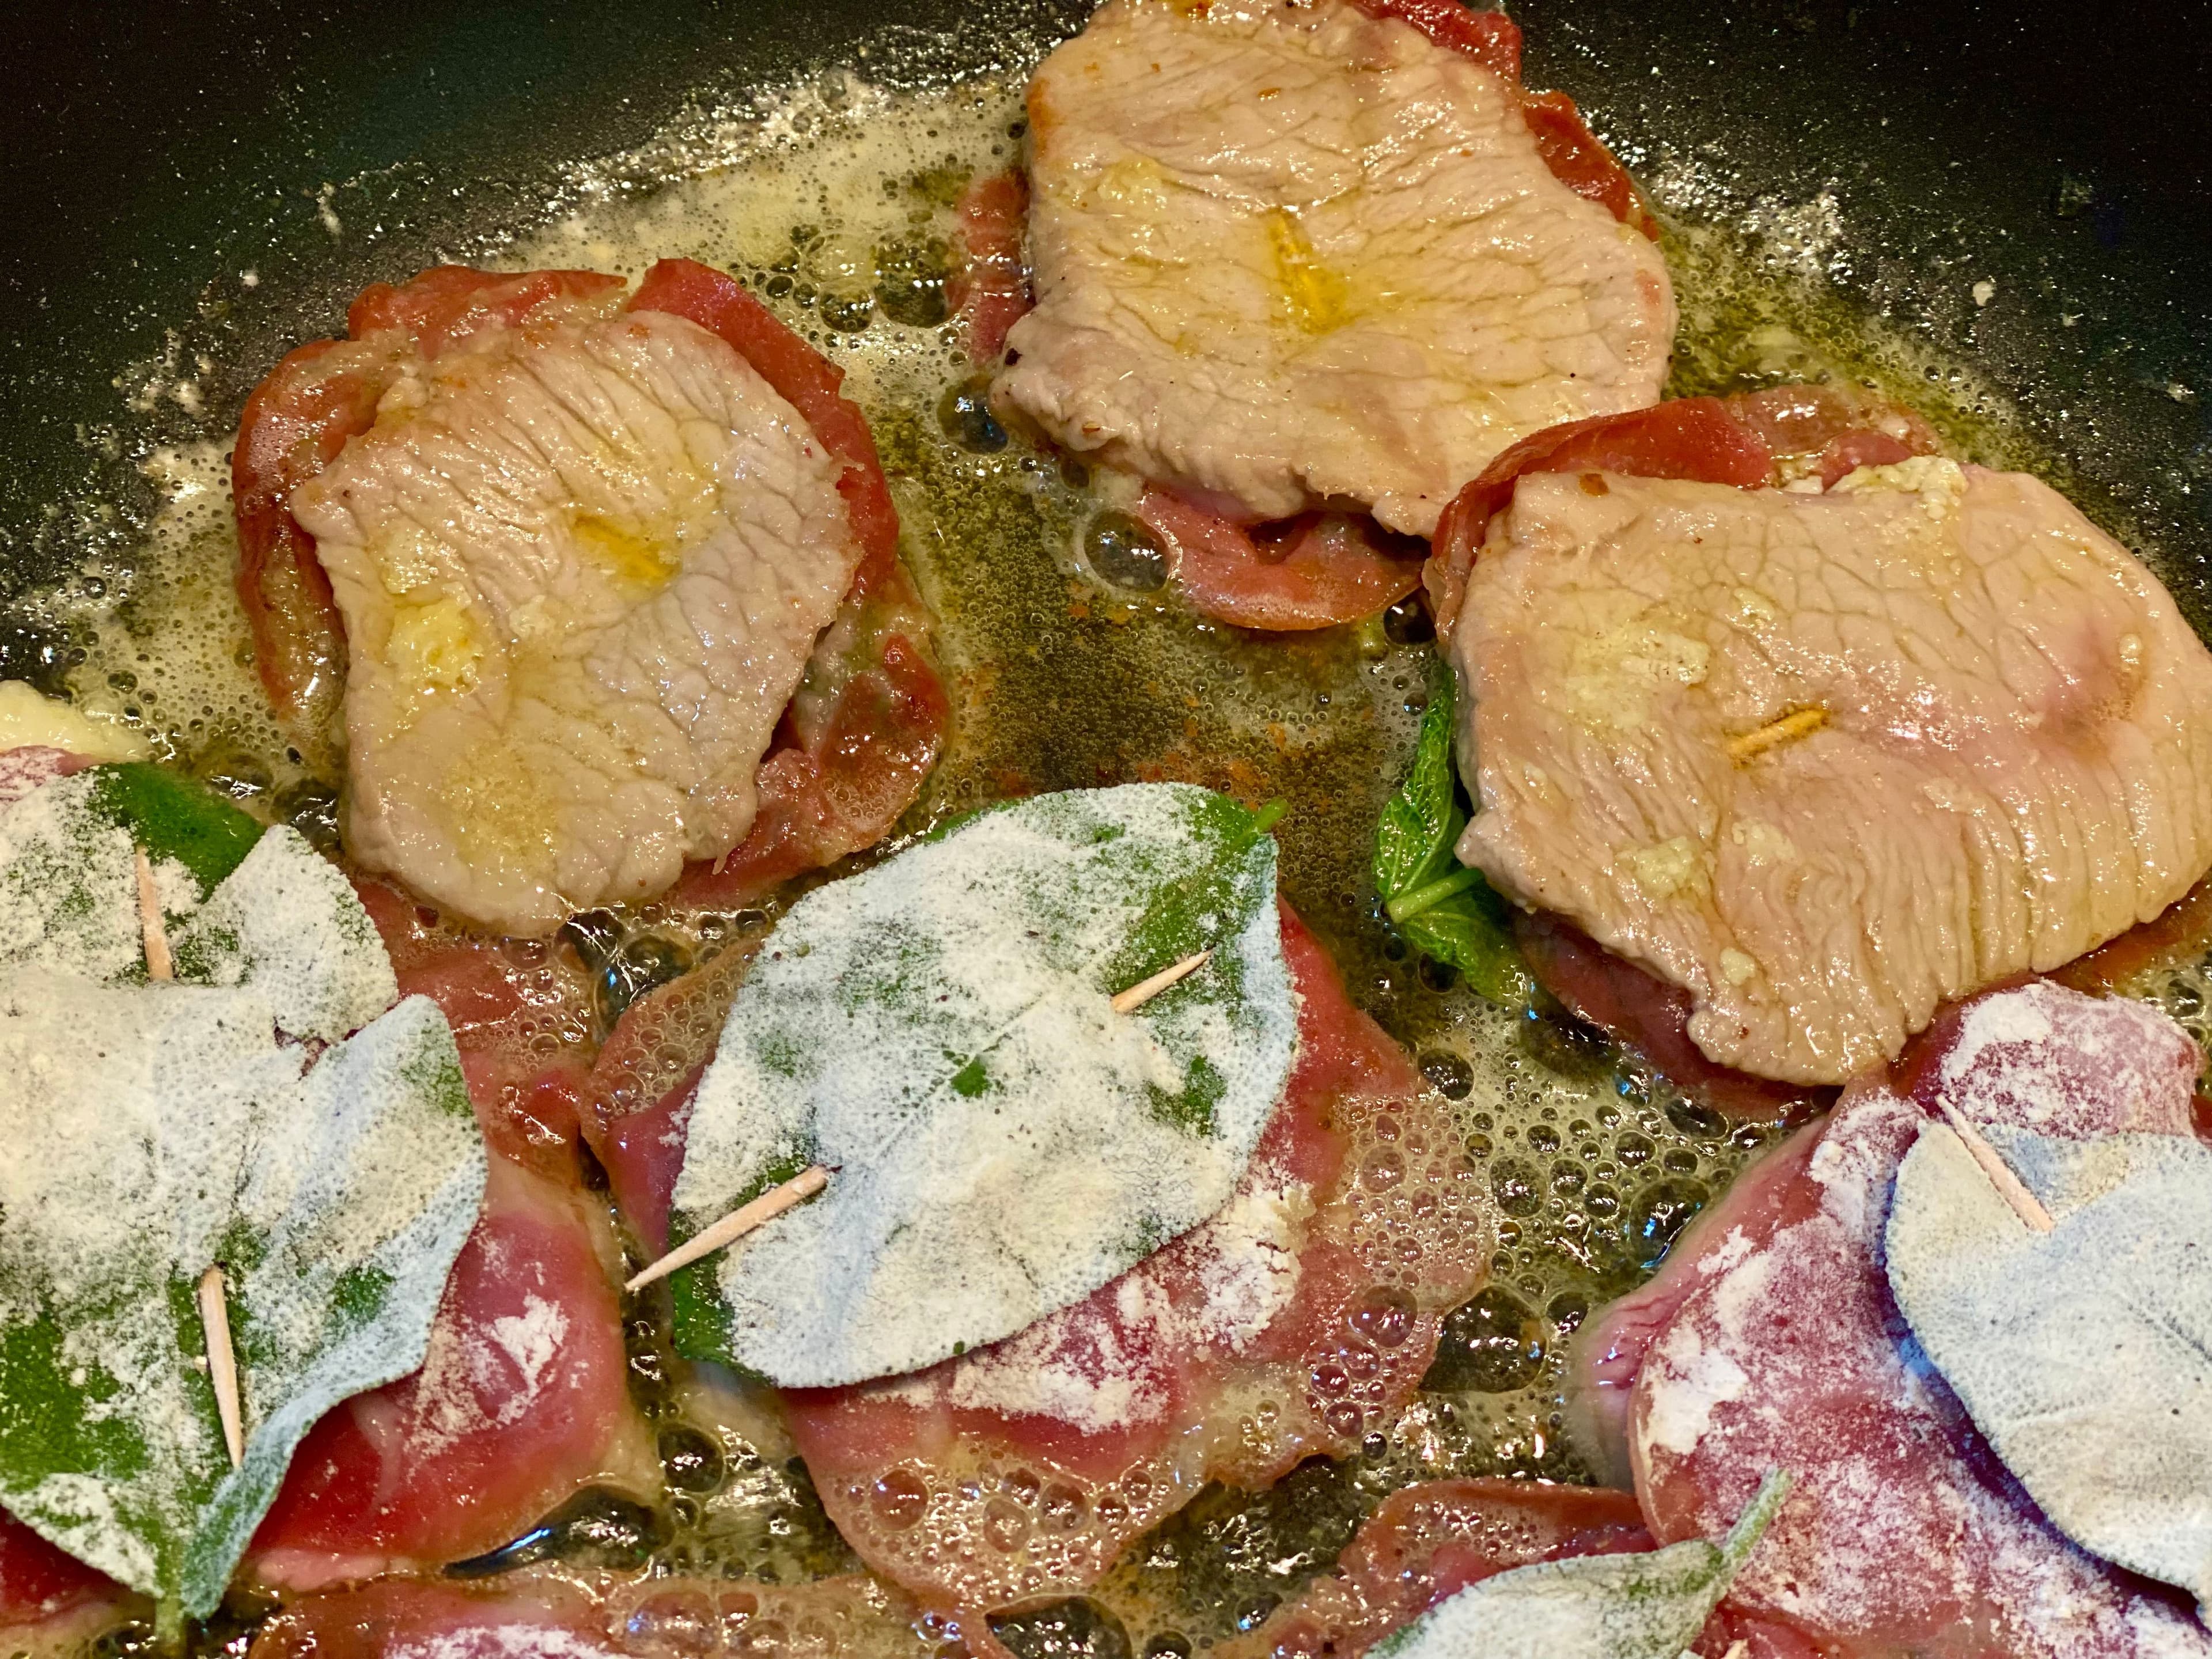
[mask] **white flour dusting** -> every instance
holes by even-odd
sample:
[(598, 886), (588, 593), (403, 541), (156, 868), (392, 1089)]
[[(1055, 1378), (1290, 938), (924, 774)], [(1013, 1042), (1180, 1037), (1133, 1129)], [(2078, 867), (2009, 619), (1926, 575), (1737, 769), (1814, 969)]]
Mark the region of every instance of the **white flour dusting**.
[[(94, 808), (95, 774), (46, 783), (0, 813), (0, 902), (19, 948), (0, 963), (0, 1109), (11, 1126), (11, 1152), (0, 1169), (0, 1397), (21, 1408), (0, 1416), (0, 1505), (81, 1559), (192, 1617), (212, 1610), (302, 1435), (337, 1401), (416, 1368), (453, 1258), (475, 1223), (487, 1164), (444, 1014), (423, 997), (385, 1011), (396, 986), (380, 944), (344, 879), (289, 830), (270, 830), (203, 906), (198, 879), (179, 863), (156, 871), (182, 977), (145, 980), (131, 838)], [(191, 1288), (210, 1264), (224, 1267), (247, 1437), (244, 1466), (232, 1471), (222, 1440)]]
[[(835, 1170), (827, 1193), (741, 1242), (709, 1266), (719, 1329), (678, 1339), (790, 1386), (834, 1386), (910, 1370), (1001, 1339), (1083, 1297), (1227, 1204), (1280, 1093), (1295, 1049), (1296, 1013), (1274, 904), (1274, 847), (1240, 808), (1188, 785), (1142, 785), (1042, 798), (983, 816), (864, 875), (816, 890), (793, 908), (750, 972), (701, 1088), (674, 1204), (686, 1233), (811, 1162)], [(1131, 1015), (1113, 1012), (1109, 996), (1187, 954), (1212, 947), (1208, 965)]]

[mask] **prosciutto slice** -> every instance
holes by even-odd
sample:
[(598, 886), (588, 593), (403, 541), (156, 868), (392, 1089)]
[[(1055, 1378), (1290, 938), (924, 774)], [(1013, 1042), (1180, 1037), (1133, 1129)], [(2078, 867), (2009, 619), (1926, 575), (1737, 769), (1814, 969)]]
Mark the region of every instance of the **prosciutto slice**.
[(1609, 1311), (1582, 1350), (1582, 1386), (1599, 1397), (1598, 1425), (1620, 1435), (1652, 1534), (1662, 1544), (1711, 1533), (1744, 1503), (1767, 1468), (1790, 1468), (1799, 1483), (1723, 1612), (1754, 1659), (1812, 1654), (1861, 1659), (2094, 1659), (2212, 1654), (2212, 1638), (2174, 1598), (2087, 1556), (2053, 1529), (1976, 1437), (1965, 1411), (1911, 1340), (1877, 1258), (1894, 1170), (1939, 1097), (1972, 1119), (2078, 1139), (2119, 1131), (2189, 1133), (2197, 1050), (2177, 1028), (2142, 1005), (2098, 1000), (2040, 981), (1987, 994), (1948, 1017), (1892, 1077), (1855, 1085), (1833, 1115), (1768, 1155), (1686, 1239), (1657, 1279)]
[(936, 1610), (974, 1611), (1093, 1583), (1131, 1540), (1188, 1501), (1208, 1480), (1261, 1486), (1309, 1455), (1347, 1454), (1415, 1388), (1433, 1354), (1440, 1318), (1483, 1282), (1493, 1237), (1486, 1198), (1448, 1123), (1403, 1054), (1349, 1000), (1318, 945), (1285, 908), (1285, 943), (1303, 1002), (1299, 1056), (1283, 1102), (1231, 1207), (1087, 1299), (1001, 1343), (906, 1378), (784, 1396), (793, 1436), (832, 1519), (866, 1563)]
[(434, 1569), (504, 1545), (580, 1488), (603, 1483), (649, 1494), (659, 1479), (653, 1447), (628, 1395), (626, 1360), (612, 1275), (612, 1243), (585, 1196), (495, 1158), (484, 1214), (456, 1263), (421, 1372), (341, 1405), (311, 1430), (253, 1543), (246, 1570), (264, 1584), (291, 1592), (382, 1573)]
[(4, 1511), (0, 1511), (0, 1652), (57, 1655), (76, 1651), (87, 1638), (117, 1619), (126, 1607), (144, 1602), (103, 1574), (69, 1555)]
[(1235, 1638), (1213, 1649), (1217, 1659), (1353, 1659), (1384, 1638), (1466, 1587), (1515, 1567), (1578, 1556), (1642, 1553), (1655, 1547), (1634, 1498), (1626, 1492), (1529, 1480), (1477, 1479), (1432, 1481), (1402, 1489), (1386, 1498), (1347, 1547), (1334, 1574), (1316, 1583), (1248, 1637)]
[(494, 1157), (484, 1212), (450, 1278), (422, 1371), (338, 1407), (311, 1431), (256, 1538), (247, 1570), (266, 1586), (297, 1593), (380, 1572), (433, 1569), (503, 1545), (585, 1486), (605, 1484), (646, 1495), (656, 1489), (659, 1472), (650, 1438), (629, 1398), (615, 1281), (620, 1263), (602, 1208), (580, 1188), (576, 1121), (590, 1012), (580, 978), (547, 960), (544, 946), (505, 945), (451, 931), (386, 885), (362, 879), (356, 885), (392, 958), (403, 994), (429, 994), (455, 1030), (473, 1104)]

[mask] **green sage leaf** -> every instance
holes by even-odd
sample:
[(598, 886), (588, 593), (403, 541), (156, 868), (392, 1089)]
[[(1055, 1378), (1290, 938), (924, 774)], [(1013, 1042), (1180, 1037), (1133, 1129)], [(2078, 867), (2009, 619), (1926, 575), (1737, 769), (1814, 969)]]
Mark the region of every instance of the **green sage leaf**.
[(1768, 1528), (1792, 1484), (1785, 1473), (1769, 1474), (1723, 1542), (1686, 1541), (1650, 1553), (1571, 1558), (1516, 1568), (1478, 1582), (1443, 1601), (1370, 1650), (1377, 1659), (1681, 1659)]
[[(738, 1364), (788, 1386), (830, 1386), (914, 1370), (1000, 1339), (1088, 1294), (1226, 1204), (1280, 1095), (1294, 1054), (1297, 1018), (1275, 904), (1275, 848), (1252, 813), (1219, 795), (1184, 785), (1143, 785), (1042, 797), (980, 815), (865, 873), (816, 890), (792, 908), (751, 968), (700, 1090), (673, 1206), (678, 1240), (813, 1163), (835, 1169), (826, 1193), (677, 1278), (679, 1349)], [(1209, 948), (1207, 965), (1130, 1014), (1112, 1012), (1110, 995)]]
[(1405, 783), (1386, 805), (1377, 826), (1373, 868), (1376, 890), (1393, 923), (1413, 948), (1456, 969), (1480, 994), (1504, 1006), (1525, 1006), (1534, 986), (1512, 938), (1509, 907), (1476, 871), (1459, 864), (1453, 851), (1469, 818), (1453, 763), (1455, 685), (1449, 672), (1438, 672), (1421, 724), (1413, 766)]
[(1951, 1128), (1931, 1122), (1903, 1160), (1886, 1232), (1885, 1269), (1912, 1332), (1996, 1450), (2053, 1524), (2087, 1551), (2212, 1602), (2212, 1148), (2182, 1135), (2129, 1133), (2085, 1142), (2052, 1139), (2002, 1124), (1986, 1127), (1987, 1139), (2053, 1216), (2052, 1232), (2033, 1232), (2012, 1212)]
[[(450, 1027), (427, 998), (398, 1004), (390, 963), (344, 877), (289, 829), (246, 836), (171, 780), (113, 781), (114, 768), (46, 784), (0, 811), (0, 914), (24, 925), (0, 956), (0, 1103), (12, 1135), (0, 1172), (0, 1505), (71, 1553), (157, 1600), (166, 1626), (213, 1611), (303, 1435), (337, 1401), (418, 1368), (447, 1274), (478, 1211), (487, 1167)], [(221, 1432), (193, 1289), (209, 1266), (223, 1267), (247, 1434), (242, 1466), (231, 1468)], [(144, 975), (133, 849), (149, 842), (179, 978), (150, 984)]]

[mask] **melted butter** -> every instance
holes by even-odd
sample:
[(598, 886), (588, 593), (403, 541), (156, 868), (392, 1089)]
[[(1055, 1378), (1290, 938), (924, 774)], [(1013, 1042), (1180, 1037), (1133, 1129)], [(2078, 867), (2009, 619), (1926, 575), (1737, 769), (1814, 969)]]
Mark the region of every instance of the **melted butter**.
[(1280, 307), (1290, 325), (1302, 332), (1316, 336), (1340, 327), (1352, 319), (1350, 281), (1322, 261), (1297, 217), (1284, 209), (1273, 209), (1262, 217)]
[(600, 572), (632, 592), (652, 592), (666, 586), (684, 568), (673, 527), (660, 525), (641, 526), (592, 512), (578, 512), (568, 525), (577, 550)]
[(395, 608), (386, 653), (390, 665), (405, 686), (419, 696), (441, 692), (465, 693), (477, 686), (485, 656), (484, 644), (467, 605), (442, 593), (422, 602), (401, 601)]

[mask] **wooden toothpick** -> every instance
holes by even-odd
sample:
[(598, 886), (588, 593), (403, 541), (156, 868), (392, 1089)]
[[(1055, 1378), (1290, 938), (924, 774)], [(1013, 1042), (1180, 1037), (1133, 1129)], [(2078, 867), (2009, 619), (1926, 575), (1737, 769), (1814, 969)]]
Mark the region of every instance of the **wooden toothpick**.
[(198, 1283), (197, 1299), (204, 1335), (210, 1373), (230, 1462), (234, 1469), (241, 1464), (244, 1448), (242, 1411), (234, 1353), (228, 1312), (225, 1274), (221, 1265), (207, 1267)]
[(1745, 1659), (1748, 1652), (1748, 1644), (1747, 1640), (1740, 1638), (1733, 1642), (1723, 1659)]
[(1194, 972), (1210, 960), (1213, 951), (1207, 949), (1178, 962), (1115, 995), (1111, 1000), (1112, 1011), (1121, 1015), (1130, 1012)]
[(640, 1272), (627, 1282), (624, 1289), (631, 1293), (724, 1247), (823, 1189), (829, 1178), (829, 1170), (817, 1164), (738, 1208)]
[(143, 848), (134, 848), (137, 886), (143, 945), (149, 979), (165, 981), (173, 980), (173, 964), (167, 937), (160, 897), (150, 861)]
[(2055, 1223), (2046, 1209), (1974, 1127), (1948, 1101), (1939, 1097), (1937, 1104), (1945, 1120), (2002, 1198), (2027, 1225), (2040, 1233), (2052, 1232)]

